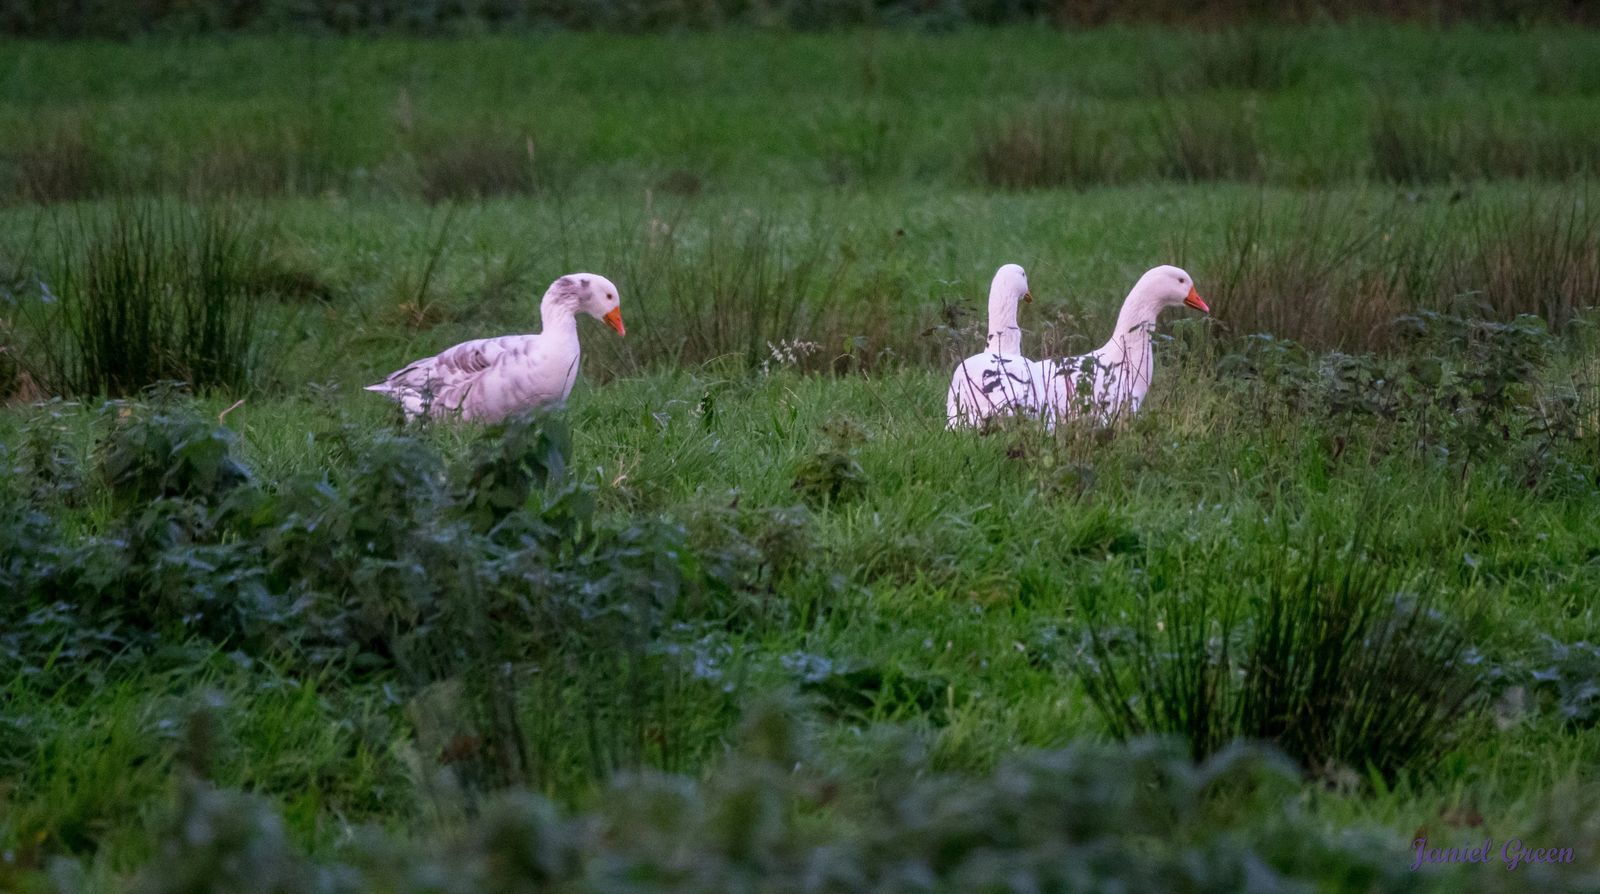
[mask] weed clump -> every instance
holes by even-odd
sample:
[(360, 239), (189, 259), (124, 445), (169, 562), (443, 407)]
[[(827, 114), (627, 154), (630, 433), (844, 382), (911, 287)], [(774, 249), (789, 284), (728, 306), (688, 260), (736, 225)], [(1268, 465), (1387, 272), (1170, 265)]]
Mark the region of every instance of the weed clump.
[(856, 457), (855, 445), (866, 437), (847, 418), (831, 421), (824, 429), (827, 443), (801, 459), (796, 466), (792, 489), (813, 504), (827, 506), (850, 501), (865, 495), (869, 479)]
[(216, 505), (234, 488), (250, 481), (249, 471), (233, 456), (234, 436), (230, 430), (202, 418), (170, 393), (151, 404), (108, 403), (102, 413), (107, 431), (97, 449), (98, 470), (110, 494), (128, 508), (160, 499), (181, 499)]

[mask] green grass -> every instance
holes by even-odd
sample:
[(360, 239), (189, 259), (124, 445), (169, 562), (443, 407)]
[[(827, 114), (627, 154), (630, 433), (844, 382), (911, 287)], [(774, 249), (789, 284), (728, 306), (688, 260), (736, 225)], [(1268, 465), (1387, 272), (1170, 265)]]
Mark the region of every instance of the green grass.
[[(182, 795), (192, 816), (211, 816), (182, 781), (193, 774), (265, 797), (295, 846), (332, 860), (362, 825), (378, 825), (401, 851), (471, 833), (482, 790), (506, 782), (597, 812), (618, 772), (653, 767), (695, 778), (709, 804), (753, 773), (773, 792), (810, 779), (734, 732), (753, 703), (798, 696), (818, 775), (842, 780), (838, 803), (809, 792), (787, 807), (807, 834), (866, 835), (918, 778), (959, 791), (1025, 750), (1083, 747), (1111, 736), (1079, 674), (1086, 622), (1116, 640), (1190, 596), (1255, 607), (1271, 574), (1357, 543), (1397, 591), (1426, 592), (1481, 657), (1484, 699), (1436, 740), (1438, 760), (1387, 776), (1348, 766), (1291, 774), (1284, 803), (1314, 830), (1367, 829), (1377, 863), (1405, 870), (1411, 838), (1532, 838), (1578, 849), (1586, 865), (1546, 878), (1553, 891), (1594, 869), (1600, 726), (1562, 717), (1543, 640), (1594, 640), (1600, 571), (1599, 229), (1586, 164), (1597, 95), (1552, 79), (1600, 50), (1591, 32), (1354, 27), (1265, 32), (1270, 46), (1173, 32), (493, 37), (470, 41), (262, 39), (6, 45), (0, 84), (0, 144), (13, 205), (0, 211), (1, 533), (53, 525), (35, 552), (7, 548), (2, 575), (30, 556), (56, 570), (0, 632), (0, 887), (38, 883), (53, 857), (80, 859), (90, 889), (117, 890), (180, 837), (150, 831)], [(188, 200), (242, 215), (255, 364), (196, 397), (193, 421), (141, 429), (160, 401), (48, 403), (59, 313), (91, 233), (115, 233), (128, 208), (161, 217), (192, 213)], [(445, 528), (463, 479), (429, 484), (427, 470), (483, 462), (498, 442), (478, 428), (433, 427), (396, 441), (392, 408), (359, 386), (457, 340), (536, 327), (536, 295), (574, 268), (604, 272), (620, 285), (628, 338), (581, 320), (585, 367), (569, 405), (572, 503), (524, 505), (517, 536), (558, 543), (532, 571), (499, 534)], [(1216, 314), (1170, 313), (1149, 404), (1117, 432), (1006, 427), (984, 435), (943, 431), (948, 368), (981, 344), (986, 282), (1003, 262), (1024, 264), (1036, 299), (1021, 317), (1031, 356), (1071, 353), (1103, 343), (1125, 290), (1152, 264), (1183, 263)], [(1427, 129), (1486, 103), (1504, 111), (1493, 140), (1458, 140), (1414, 177), (1375, 162), (1370, 116), (1392, 92), (1408, 102), (1389, 124)], [(107, 457), (162, 464), (170, 432), (205, 433), (187, 462), (224, 442), (251, 477), (188, 494), (137, 476), (106, 480)], [(327, 626), (362, 599), (415, 597), (393, 581), (423, 581), (418, 623), (387, 632)], [(1519, 116), (1559, 129), (1550, 167), (1500, 168)], [(400, 539), (391, 577), (337, 576), (362, 537)], [(677, 587), (662, 614), (608, 598)], [(1107, 140), (1079, 156), (1050, 155), (1083, 128)], [(93, 625), (51, 615), (54, 599), (92, 608)], [(185, 600), (203, 584), (245, 619)], [(357, 526), (348, 542), (306, 525), (308, 518)], [(1402, 326), (1392, 319), (1425, 308), (1445, 314)], [(1373, 888), (1324, 875), (1327, 890)], [(362, 603), (381, 622), (404, 611)]]
[[(932, 36), (875, 32), (839, 35), (712, 34), (657, 36), (563, 34), (433, 41), (247, 37), (176, 43), (9, 43), (0, 85), (0, 147), (11, 198), (69, 198), (112, 190), (161, 188), (216, 193), (418, 192), (435, 198), (532, 189), (578, 181), (640, 188), (696, 182), (708, 190), (739, 189), (753, 180), (802, 187), (1013, 182), (973, 159), (1006, 133), (1005, 120), (1072, 102), (1117, 133), (1087, 175), (1099, 180), (1192, 175), (1170, 161), (1180, 142), (1187, 158), (1208, 135), (1255, 131), (1261, 158), (1215, 168), (1219, 176), (1296, 183), (1382, 178), (1562, 177), (1595, 168), (1597, 95), (1583, 86), (1600, 44), (1592, 31), (1348, 26), (1251, 32), (1222, 38), (1145, 28), (1073, 33), (1020, 28)], [(1403, 147), (1440, 153), (1415, 172)], [(1388, 103), (1415, 99), (1408, 116), (1379, 116)]]

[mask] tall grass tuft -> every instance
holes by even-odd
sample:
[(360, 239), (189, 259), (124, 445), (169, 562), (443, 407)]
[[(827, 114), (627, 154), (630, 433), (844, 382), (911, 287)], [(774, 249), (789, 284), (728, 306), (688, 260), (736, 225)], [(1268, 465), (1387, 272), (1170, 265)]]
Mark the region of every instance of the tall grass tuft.
[(1593, 53), (1586, 52), (1568, 40), (1553, 44), (1542, 44), (1534, 61), (1534, 92), (1546, 95), (1571, 95), (1592, 96), (1600, 94), (1600, 62)]
[(1439, 614), (1426, 596), (1400, 594), (1394, 576), (1352, 548), (1334, 561), (1314, 551), (1302, 568), (1293, 568), (1285, 547), (1279, 547), (1263, 593), (1247, 597), (1242, 579), (1225, 590), (1206, 587), (1149, 593), (1125, 642), (1114, 645), (1093, 605), (1087, 605), (1086, 646), (1075, 666), (1094, 705), (1118, 739), (1156, 733), (1184, 736), (1197, 760), (1217, 753), (1239, 738), (1274, 742), (1310, 772), (1335, 781), (1374, 773), (1391, 782), (1442, 751), (1474, 705), (1479, 686), (1461, 626)]
[(418, 152), (417, 167), (420, 194), (429, 202), (482, 199), (500, 196), (533, 194), (548, 184), (552, 176), (549, 162), (531, 136), (516, 137), (490, 133), (470, 133), (455, 136)]
[(1358, 204), (1310, 196), (1286, 211), (1269, 211), (1259, 201), (1234, 210), (1223, 225), (1225, 235), (1215, 254), (1194, 263), (1214, 280), (1216, 319), (1235, 335), (1268, 333), (1313, 347), (1367, 350), (1389, 346), (1395, 318), (1417, 310), (1462, 311), (1487, 319), (1506, 321), (1524, 313), (1539, 316), (1555, 329), (1566, 327), (1587, 308), (1600, 306), (1600, 210), (1583, 195), (1504, 202), (1469, 199), (1436, 210), (1400, 202), (1375, 212)]
[(1041, 104), (980, 127), (971, 162), (979, 181), (990, 187), (1013, 190), (1061, 187), (1080, 187), (1120, 182), (1134, 175), (1131, 153), (1112, 130), (1100, 125), (1078, 105)]
[(1201, 36), (1192, 49), (1192, 84), (1203, 89), (1218, 90), (1279, 91), (1299, 84), (1306, 72), (1303, 47), (1286, 34), (1258, 28), (1234, 28)]
[(1198, 109), (1188, 105), (1181, 111), (1170, 103), (1165, 110), (1158, 129), (1162, 135), (1161, 172), (1169, 178), (1192, 181), (1231, 180), (1254, 180), (1262, 176), (1265, 157), (1259, 128), (1252, 106), (1211, 104)]
[(44, 205), (95, 198), (115, 190), (117, 180), (112, 160), (96, 142), (88, 128), (81, 124), (66, 124), (47, 131), (31, 141), (0, 154), (0, 200), (28, 202)]
[(187, 160), (181, 183), (188, 192), (201, 197), (224, 197), (239, 196), (259, 197), (315, 193), (345, 181), (344, 172), (338, 171), (312, 128), (287, 125), (243, 137), (215, 138), (198, 146)]
[(626, 352), (624, 361), (634, 366), (660, 361), (680, 366), (730, 358), (752, 369), (775, 359), (804, 368), (826, 368), (861, 334), (890, 314), (895, 302), (883, 296), (854, 295), (847, 291), (849, 261), (840, 254), (833, 232), (821, 227), (787, 229), (769, 218), (746, 212), (719, 218), (699, 220), (681, 216), (676, 223), (653, 217), (644, 224), (644, 233), (622, 232), (608, 253), (607, 269), (619, 270), (622, 281), (640, 284), (636, 297), (629, 297), (629, 319), (640, 318), (639, 336), (615, 348)]
[(1449, 294), (1474, 297), (1492, 319), (1509, 319), (1523, 313), (1540, 316), (1555, 330), (1566, 326), (1587, 309), (1600, 307), (1600, 206), (1582, 196), (1562, 202), (1530, 198), (1518, 203), (1471, 205), (1465, 212), (1465, 246), (1451, 255), (1447, 281)]
[(50, 302), (32, 320), (36, 343), (32, 362), (46, 390), (63, 396), (127, 396), (161, 381), (183, 381), (198, 390), (240, 391), (249, 387), (263, 346), (254, 276), (263, 269), (261, 247), (250, 227), (226, 210), (172, 210), (152, 203), (118, 206), (107, 218), (80, 219), (76, 229), (62, 231), (58, 274), (45, 290)]
[(1196, 264), (1216, 278), (1216, 317), (1235, 335), (1267, 333), (1321, 347), (1365, 345), (1375, 327), (1410, 309), (1399, 278), (1416, 274), (1412, 271), (1396, 272), (1381, 236), (1382, 226), (1374, 226), (1356, 207), (1311, 196), (1283, 216), (1272, 212), (1259, 202), (1237, 209), (1225, 223), (1217, 256)]
[(1403, 184), (1421, 184), (1503, 178), (1540, 179), (1561, 179), (1600, 171), (1600, 130), (1584, 117), (1576, 120), (1532, 120), (1520, 115), (1485, 112), (1468, 121), (1458, 115), (1445, 115), (1436, 110), (1384, 101), (1375, 107), (1369, 126), (1369, 141), (1374, 173), (1381, 179)]

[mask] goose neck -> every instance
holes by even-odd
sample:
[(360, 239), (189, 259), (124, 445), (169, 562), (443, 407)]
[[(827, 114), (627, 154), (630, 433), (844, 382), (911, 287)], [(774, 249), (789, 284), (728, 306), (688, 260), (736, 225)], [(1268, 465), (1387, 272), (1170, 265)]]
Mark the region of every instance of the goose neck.
[(567, 302), (547, 296), (541, 303), (540, 313), (543, 332), (576, 330), (575, 311)]
[(1005, 355), (1021, 355), (1021, 333), (1018, 323), (1018, 296), (992, 292), (990, 298), (987, 343), (987, 347), (990, 352)]

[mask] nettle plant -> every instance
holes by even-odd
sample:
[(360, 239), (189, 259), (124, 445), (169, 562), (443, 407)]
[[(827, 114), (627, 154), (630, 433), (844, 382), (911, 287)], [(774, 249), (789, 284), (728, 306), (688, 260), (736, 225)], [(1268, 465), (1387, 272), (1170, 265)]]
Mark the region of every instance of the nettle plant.
[[(1173, 743), (1085, 744), (1008, 756), (991, 772), (973, 776), (927, 771), (906, 747), (873, 784), (859, 786), (804, 737), (796, 706), (777, 701), (752, 706), (716, 771), (693, 777), (648, 772), (619, 778), (587, 810), (568, 812), (542, 796), (520, 791), (489, 800), (479, 814), (435, 840), (406, 841), (378, 832), (360, 836), (336, 853), (313, 858), (296, 846), (281, 817), (259, 798), (190, 781), (159, 834), (157, 854), (136, 874), (137, 889), (155, 894), (238, 890), (288, 892), (600, 890), (638, 894), (678, 891), (708, 892), (855, 890), (1171, 890), (1217, 892), (1335, 887), (1371, 891), (1416, 890), (1400, 848), (1365, 835), (1330, 834), (1296, 809), (1294, 770), (1268, 749), (1240, 745), (1197, 765)], [(81, 890), (80, 877), (62, 866), (62, 890)]]
[[(730, 719), (739, 678), (696, 675), (694, 652), (673, 646), (770, 622), (772, 577), (794, 566), (795, 543), (804, 541), (805, 516), (731, 519), (708, 538), (669, 518), (602, 519), (595, 511), (595, 486), (571, 473), (571, 436), (559, 418), (523, 418), (480, 430), (458, 459), (446, 454), (428, 429), (370, 432), (345, 424), (322, 434), (331, 456), (327, 469), (267, 483), (238, 459), (232, 432), (200, 412), (187, 396), (169, 389), (140, 401), (108, 403), (95, 422), (100, 435), (88, 470), (60, 469), (60, 482), (98, 479), (108, 497), (87, 517), (69, 498), (38, 487), (0, 487), (0, 533), (27, 548), (0, 561), (0, 674), (63, 674), (61, 658), (73, 658), (70, 679), (91, 683), (113, 676), (158, 649), (223, 650), (282, 664), (290, 674), (332, 669), (355, 681), (374, 674), (397, 681), (415, 702), (412, 721), (424, 759), (449, 768), (469, 793), (516, 783), (572, 792), (623, 766), (684, 766), (713, 744)], [(24, 451), (70, 462), (70, 454), (51, 452), (56, 429), (42, 424)], [(8, 465), (40, 462), (18, 453), (6, 453)]]
[(1409, 449), (1462, 464), (1500, 456), (1515, 458), (1504, 466), (1519, 469), (1529, 487), (1540, 483), (1567, 455), (1580, 456), (1586, 448), (1583, 412), (1595, 399), (1593, 383), (1554, 381), (1549, 372), (1557, 341), (1540, 318), (1524, 315), (1507, 322), (1427, 311), (1399, 318), (1392, 323), (1403, 349), (1389, 354), (1314, 353), (1289, 340), (1262, 334), (1245, 337), (1216, 361), (1217, 380), (1266, 419), (1285, 421), (1317, 417), (1335, 425), (1335, 430), (1384, 432), (1393, 449)]

